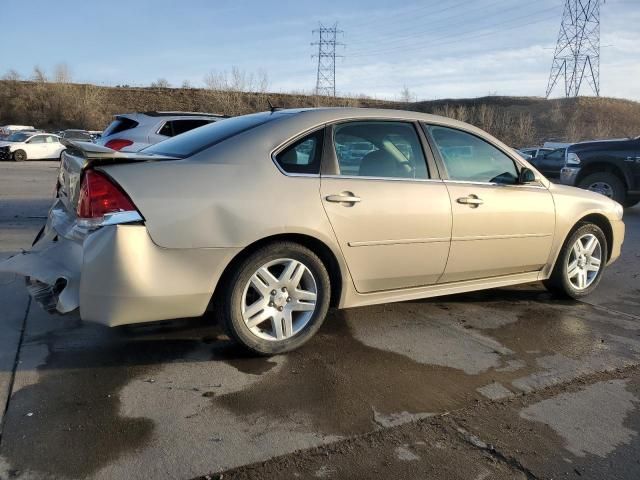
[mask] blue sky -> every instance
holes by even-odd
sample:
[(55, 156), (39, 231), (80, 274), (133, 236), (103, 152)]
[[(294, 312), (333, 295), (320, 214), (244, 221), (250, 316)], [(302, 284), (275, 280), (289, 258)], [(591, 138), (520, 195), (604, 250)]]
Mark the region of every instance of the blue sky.
[[(315, 66), (312, 30), (320, 23), (338, 23), (345, 46), (337, 63), (337, 89), (340, 94), (364, 94), (379, 98), (397, 98), (405, 85), (420, 99), (472, 97), (490, 94), (509, 95), (544, 95), (564, 0), (406, 0), (402, 2), (375, 0), (273, 1), (207, 0), (112, 0), (104, 2), (72, 0), (16, 2), (4, 0), (0, 12), (3, 28), (3, 46), (0, 56), (0, 73), (13, 68), (26, 78), (36, 64), (51, 73), (58, 62), (68, 64), (74, 81), (110, 85), (147, 85), (161, 76), (177, 87), (186, 79), (194, 86), (201, 86), (206, 73), (230, 71), (234, 65), (248, 74), (267, 73), (270, 91), (311, 91), (315, 84)], [(608, 0), (602, 7), (601, 95), (640, 100), (640, 52), (638, 34), (640, 27), (640, 0)], [(554, 96), (562, 95), (558, 88)]]

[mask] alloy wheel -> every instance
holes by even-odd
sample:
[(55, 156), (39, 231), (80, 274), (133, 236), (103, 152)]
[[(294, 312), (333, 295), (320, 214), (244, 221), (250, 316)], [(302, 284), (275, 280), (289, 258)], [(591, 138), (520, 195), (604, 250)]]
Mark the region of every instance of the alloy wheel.
[(583, 290), (589, 287), (596, 278), (601, 268), (602, 262), (602, 247), (597, 237), (592, 234), (585, 234), (577, 239), (572, 248), (567, 261), (566, 271), (570, 284), (577, 290)]
[(256, 336), (262, 339), (272, 341), (279, 341), (292, 337), (306, 327), (315, 312), (318, 293), (317, 283), (310, 269), (300, 261), (289, 258), (281, 258), (269, 262), (260, 267), (251, 277), (244, 289), (242, 297), (242, 318), (249, 330)]
[(588, 190), (599, 193), (608, 197), (609, 198), (613, 198), (614, 194), (613, 187), (609, 184), (605, 182), (594, 182), (588, 186)]

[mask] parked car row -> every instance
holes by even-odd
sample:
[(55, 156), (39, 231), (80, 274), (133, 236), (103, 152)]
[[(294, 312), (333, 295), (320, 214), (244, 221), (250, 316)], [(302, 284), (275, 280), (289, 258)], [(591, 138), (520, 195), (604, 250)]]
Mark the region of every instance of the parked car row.
[(521, 148), (519, 152), (532, 155), (528, 161), (548, 178), (567, 185), (575, 186), (597, 192), (615, 200), (627, 208), (640, 202), (640, 136), (636, 138), (582, 142), (554, 149), (544, 148)]

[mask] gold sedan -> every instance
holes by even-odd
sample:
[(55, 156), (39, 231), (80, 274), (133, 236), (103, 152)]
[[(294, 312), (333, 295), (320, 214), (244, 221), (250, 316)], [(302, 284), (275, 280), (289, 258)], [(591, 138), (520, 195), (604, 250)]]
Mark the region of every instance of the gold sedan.
[(538, 281), (557, 293), (578, 299), (596, 289), (605, 267), (619, 256), (624, 234), (621, 205), (599, 194), (551, 183), (505, 144), (471, 125), (445, 118), (402, 110), (332, 109), (280, 110), (232, 118), (201, 127), (136, 153), (122, 153), (92, 144), (69, 144), (61, 161), (56, 198), (47, 223), (32, 249), (4, 261), (0, 269), (24, 274), (33, 297), (51, 311), (69, 312), (79, 308), (81, 319), (111, 326), (201, 315), (212, 305), (232, 338), (258, 354), (274, 354), (298, 348), (318, 330), (330, 306), (343, 308), (428, 297)]

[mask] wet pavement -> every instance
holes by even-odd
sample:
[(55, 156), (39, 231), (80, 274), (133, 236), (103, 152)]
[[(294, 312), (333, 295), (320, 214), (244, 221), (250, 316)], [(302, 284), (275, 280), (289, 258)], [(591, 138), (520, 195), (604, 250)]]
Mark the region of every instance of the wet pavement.
[[(51, 316), (29, 303), (20, 278), (0, 276), (0, 412), (6, 402), (0, 441), (0, 478), (191, 478), (225, 471), (224, 478), (412, 478), (640, 478), (640, 413), (640, 208), (626, 210), (627, 235), (622, 258), (607, 270), (598, 292), (583, 302), (559, 301), (537, 284), (425, 300), (331, 312), (319, 334), (301, 350), (272, 358), (252, 358), (242, 354), (223, 335), (212, 317), (112, 329), (80, 322), (76, 315)], [(55, 176), (55, 163), (35, 162), (24, 164), (0, 164), (0, 259), (19, 248), (27, 248), (43, 220)]]

